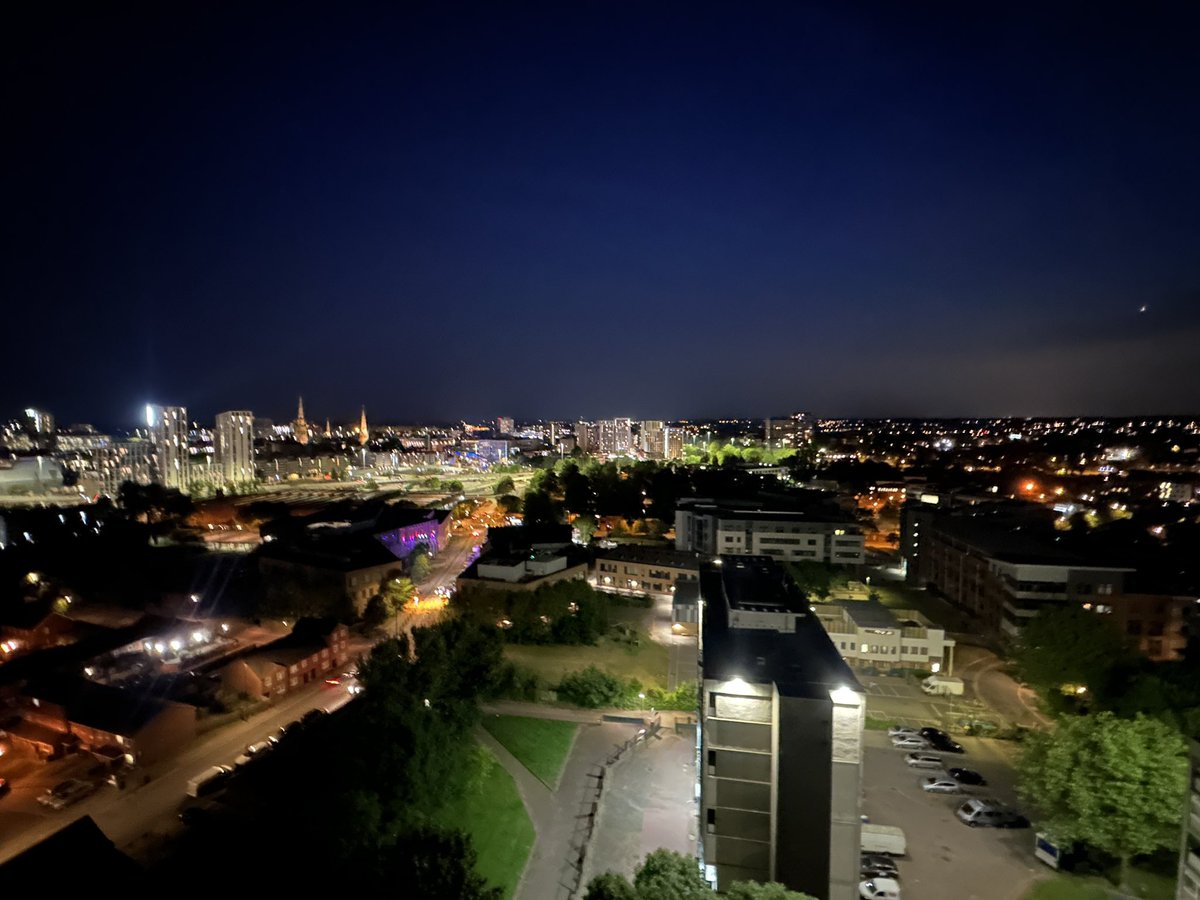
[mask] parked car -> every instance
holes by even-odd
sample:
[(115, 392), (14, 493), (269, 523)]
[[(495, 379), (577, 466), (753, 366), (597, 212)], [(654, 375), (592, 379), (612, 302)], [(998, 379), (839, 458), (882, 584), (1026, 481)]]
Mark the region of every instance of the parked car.
[(859, 897), (863, 900), (900, 900), (900, 885), (895, 879), (884, 877), (878, 877), (861, 882), (859, 886)]
[(920, 736), (928, 742), (930, 746), (941, 752), (965, 753), (963, 747), (944, 732), (938, 729), (930, 727), (920, 729)]
[(888, 737), (892, 738), (904, 736), (919, 735), (919, 731), (916, 727), (901, 725), (893, 725), (888, 728)]
[(906, 855), (907, 844), (905, 832), (900, 827), (874, 824), (862, 824), (860, 834), (860, 852), (867, 854), (894, 856), (902, 856)]
[(69, 779), (47, 790), (37, 798), (39, 803), (55, 810), (60, 810), (81, 800), (95, 792), (97, 786), (90, 782), (77, 779)]
[(891, 739), (894, 748), (905, 750), (920, 750), (929, 749), (930, 745), (928, 741), (921, 737), (916, 735), (907, 735)]
[(267, 740), (254, 743), (246, 747), (244, 751), (234, 761), (236, 766), (242, 766), (260, 758), (273, 749), (274, 745), (271, 741)]
[(899, 878), (898, 866), (890, 856), (876, 853), (862, 853), (860, 859), (860, 874), (862, 878), (867, 879), (878, 877), (885, 877), (895, 879)]
[(231, 766), (217, 765), (208, 768), (187, 782), (186, 793), (188, 797), (198, 797), (205, 793), (214, 791), (222, 785), (235, 771)]
[(188, 805), (179, 812), (179, 820), (186, 826), (193, 826), (201, 824), (212, 819), (219, 808), (217, 804), (212, 802)]
[(297, 731), (302, 727), (300, 720), (296, 720), (287, 723), (279, 728), (275, 735), (267, 739), (271, 742), (277, 744), (289, 735)]
[(299, 721), (302, 726), (306, 726), (316, 721), (326, 714), (326, 710), (319, 708), (315, 708), (309, 710), (301, 717)]
[(941, 757), (926, 753), (908, 753), (905, 758), (906, 764), (911, 767), (920, 768), (934, 768), (941, 769), (945, 763)]
[(931, 793), (938, 793), (953, 794), (962, 792), (960, 784), (948, 775), (942, 775), (930, 776), (922, 779), (921, 784), (923, 791)]
[(973, 827), (1024, 828), (1029, 827), (1030, 823), (1026, 817), (996, 800), (975, 798), (964, 803), (956, 810), (956, 816), (963, 822)]
[(959, 783), (964, 785), (983, 786), (987, 784), (986, 779), (978, 772), (970, 769), (958, 767), (953, 767), (948, 770), (948, 774)]

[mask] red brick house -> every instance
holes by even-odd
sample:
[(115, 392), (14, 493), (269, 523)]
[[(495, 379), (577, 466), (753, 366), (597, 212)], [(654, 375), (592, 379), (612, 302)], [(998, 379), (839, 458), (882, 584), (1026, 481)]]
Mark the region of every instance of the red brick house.
[(221, 671), (222, 685), (226, 690), (256, 698), (273, 699), (287, 694), (318, 679), (324, 679), (330, 672), (341, 669), (348, 661), (347, 639), (349, 634), (346, 626), (329, 619), (300, 619), (289, 635), (230, 661)]

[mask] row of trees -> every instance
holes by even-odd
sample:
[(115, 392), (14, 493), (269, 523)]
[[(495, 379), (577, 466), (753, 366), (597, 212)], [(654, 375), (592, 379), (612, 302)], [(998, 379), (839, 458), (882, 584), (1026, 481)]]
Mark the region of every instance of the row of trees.
[(455, 599), (455, 606), (461, 616), (486, 627), (500, 627), (506, 642), (522, 644), (593, 644), (606, 633), (608, 626), (608, 598), (581, 580), (569, 580), (543, 586), (532, 592), (475, 588), (460, 592)]
[(1041, 825), (1061, 845), (1082, 844), (1119, 862), (1119, 884), (1126, 885), (1130, 861), (1135, 857), (1176, 848), (1186, 792), (1188, 766), (1184, 733), (1194, 736), (1200, 731), (1200, 672), (1192, 661), (1151, 663), (1135, 653), (1107, 615), (1072, 605), (1046, 610), (1026, 626), (1013, 655), (1019, 677), (1036, 687), (1057, 719), (1055, 729), (1029, 735), (1020, 765), (1019, 793), (1042, 813)]
[(453, 619), (377, 645), (359, 670), (365, 693), (346, 708), (287, 740), (229, 787), (225, 800), (237, 813), (190, 830), (158, 868), (163, 877), (194, 879), (195, 872), (228, 855), (229, 846), (253, 846), (259, 858), (297, 861), (292, 865), (251, 866), (239, 876), (253, 887), (310, 893), (317, 859), (322, 880), (346, 879), (360, 889), (394, 892), (402, 884), (404, 896), (430, 900), (452, 897), (468, 900), (497, 900), (501, 895), (474, 871), (475, 854), (468, 836), (442, 828), (439, 817), (461, 796), (478, 793), (482, 759), (472, 733), (480, 717), (480, 701), (503, 691), (512, 669), (502, 659), (502, 641), (494, 630)]

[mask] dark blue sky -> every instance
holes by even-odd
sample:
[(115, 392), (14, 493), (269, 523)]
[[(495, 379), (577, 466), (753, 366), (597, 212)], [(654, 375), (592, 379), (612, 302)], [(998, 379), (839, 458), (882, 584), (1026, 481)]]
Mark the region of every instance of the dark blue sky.
[(754, 415), (800, 409), (851, 415), (1200, 412), (1200, 16), (1195, 5), (901, 5), (561, 3), (534, 5), (173, 4), (117, 18), (67, 14), (4, 28), (2, 416), (34, 403), (69, 421), (132, 422), (142, 402), (183, 403), (199, 418), (240, 406), (283, 419), (301, 392), (313, 419), (351, 420), (363, 402), (376, 422), (427, 418)]

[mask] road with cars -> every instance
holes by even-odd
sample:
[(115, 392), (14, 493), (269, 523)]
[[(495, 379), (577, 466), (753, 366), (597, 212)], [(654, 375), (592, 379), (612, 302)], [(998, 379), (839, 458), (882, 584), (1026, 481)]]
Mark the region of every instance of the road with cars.
[(176, 757), (131, 776), (123, 791), (105, 783), (91, 796), (61, 810), (52, 810), (36, 802), (38, 794), (68, 778), (81, 776), (95, 763), (91, 758), (72, 757), (46, 764), (35, 773), (14, 781), (11, 792), (0, 800), (0, 863), (44, 839), (81, 815), (90, 815), (117, 846), (136, 853), (139, 843), (154, 834), (180, 827), (177, 816), (185, 800), (186, 782), (213, 765), (231, 765), (248, 745), (265, 739), (285, 724), (297, 719), (310, 710), (335, 708), (345, 702), (348, 695), (345, 685), (331, 686), (317, 682), (246, 719), (222, 726), (201, 737)]

